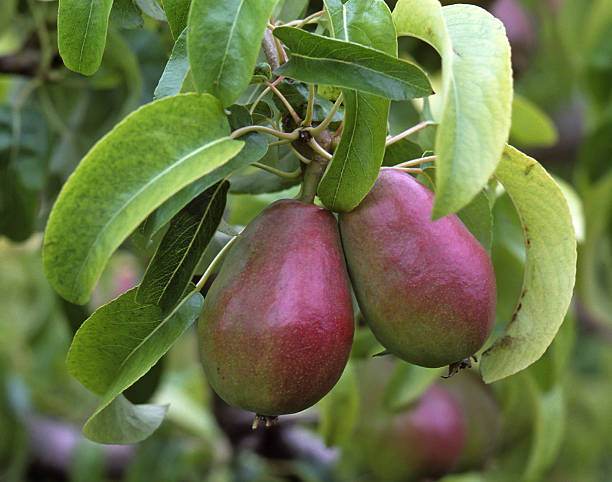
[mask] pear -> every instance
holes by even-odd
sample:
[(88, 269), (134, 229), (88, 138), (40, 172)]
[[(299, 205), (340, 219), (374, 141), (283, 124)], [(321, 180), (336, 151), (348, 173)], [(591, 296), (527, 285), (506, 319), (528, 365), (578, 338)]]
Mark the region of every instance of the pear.
[(374, 186), (358, 207), (351, 212), (339, 214), (340, 233), (351, 281), (360, 308), (368, 325), (381, 344), (391, 353), (411, 363), (427, 367), (438, 367), (459, 362), (473, 354), (481, 347), (491, 332), (496, 306), (496, 289), (494, 271), (488, 254), (455, 214), (434, 221), (430, 220), (434, 196), (432, 192), (407, 173), (392, 168), (381, 171)]
[(501, 438), (501, 431), (502, 415), (501, 408), (491, 387), (485, 384), (477, 373), (472, 370), (468, 370), (457, 377), (454, 377), (445, 382), (444, 386), (451, 394), (459, 406), (466, 420), (466, 435), (465, 446), (457, 467), (461, 471), (473, 470), (483, 468), (494, 454), (499, 445)]
[(448, 391), (439, 384), (435, 384), (430, 387), (410, 406), (398, 413), (390, 413), (381, 416), (380, 410), (370, 412), (355, 436), (356, 454), (365, 465), (365, 469), (372, 474), (372, 480), (407, 482), (441, 477), (455, 469), (463, 453), (467, 436), (465, 418), (458, 404)]
[(301, 411), (317, 402), (336, 384), (347, 362), (353, 339), (353, 310), (349, 284), (336, 221), (333, 215), (324, 208), (294, 200), (280, 200), (268, 206), (248, 225), (228, 252), (220, 271), (205, 299), (199, 323), (199, 343), (202, 363), (209, 382), (218, 395), (230, 405), (267, 417)]

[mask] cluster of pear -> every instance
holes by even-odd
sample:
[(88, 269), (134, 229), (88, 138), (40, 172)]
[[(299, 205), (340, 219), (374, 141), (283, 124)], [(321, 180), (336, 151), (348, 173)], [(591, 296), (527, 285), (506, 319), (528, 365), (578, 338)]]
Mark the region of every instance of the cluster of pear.
[(246, 227), (228, 253), (217, 277), (206, 296), (199, 324), (199, 339), (202, 361), (208, 381), (221, 398), (231, 405), (267, 417), (301, 411), (317, 402), (336, 384), (347, 362), (352, 345), (354, 320), (351, 285), (361, 311), (371, 330), (388, 352), (408, 362), (428, 367), (438, 367), (455, 363), (473, 354), (481, 347), (491, 331), (496, 301), (495, 277), (488, 254), (455, 214), (431, 222), (433, 193), (410, 175), (398, 170), (382, 170), (373, 188), (357, 208), (336, 217), (324, 208), (294, 200), (281, 200), (270, 205)]

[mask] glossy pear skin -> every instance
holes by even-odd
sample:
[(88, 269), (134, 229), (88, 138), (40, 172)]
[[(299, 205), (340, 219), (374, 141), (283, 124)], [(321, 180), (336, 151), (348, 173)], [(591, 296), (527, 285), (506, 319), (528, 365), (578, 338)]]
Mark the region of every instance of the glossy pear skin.
[(395, 355), (411, 363), (427, 367), (438, 367), (459, 361), (475, 353), (483, 344), (491, 332), (496, 306), (496, 288), (493, 267), (487, 252), (467, 229), (455, 214), (431, 222), (431, 214), (434, 196), (432, 192), (407, 173), (387, 168), (381, 172), (374, 186), (359, 206), (351, 212), (339, 214), (340, 231), (350, 277), (361, 310), (372, 331), (381, 344)]
[(269, 416), (298, 412), (316, 403), (336, 384), (347, 362), (353, 338), (353, 311), (349, 285), (336, 222), (332, 214), (324, 208), (294, 200), (282, 200), (270, 205), (247, 226), (226, 256), (221, 269), (205, 299), (199, 323), (199, 339), (202, 362), (209, 382), (220, 397), (230, 405), (262, 415)]

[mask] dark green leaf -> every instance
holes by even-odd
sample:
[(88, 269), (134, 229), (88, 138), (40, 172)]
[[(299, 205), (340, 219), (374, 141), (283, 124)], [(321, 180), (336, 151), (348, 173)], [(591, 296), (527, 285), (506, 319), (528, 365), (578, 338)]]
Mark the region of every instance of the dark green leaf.
[(138, 7), (147, 15), (154, 19), (161, 21), (166, 21), (166, 17), (164, 12), (157, 0), (135, 0)]
[(150, 400), (160, 385), (164, 371), (164, 367), (166, 358), (162, 357), (158, 361), (150, 370), (132, 385), (125, 390), (123, 394), (130, 402), (138, 404), (145, 403)]
[(187, 22), (191, 0), (161, 0), (167, 19), (169, 25), (174, 39), (178, 39), (179, 36), (184, 30), (187, 25)]
[(133, 0), (114, 0), (110, 15), (110, 21), (121, 28), (128, 29), (133, 29), (142, 27), (144, 23), (140, 10), (135, 5)]
[(496, 172), (496, 176), (514, 203), (523, 227), (526, 254), (525, 271), (522, 291), (513, 315), (504, 332), (482, 356), (480, 368), (484, 380), (488, 383), (507, 377), (527, 367), (540, 358), (553, 340), (567, 312), (574, 286), (576, 263), (576, 243), (571, 217), (567, 203), (561, 191), (554, 181), (538, 163), (512, 147), (508, 146)]
[(134, 405), (120, 395), (95, 417), (88, 420), (83, 428), (83, 434), (89, 439), (95, 442), (105, 444), (132, 444), (140, 442), (150, 436), (161, 424), (169, 406), (163, 406), (147, 404), (143, 405)]
[(58, 19), (57, 23), (59, 52), (66, 66), (71, 70), (87, 75), (91, 75), (96, 72), (100, 65), (106, 41), (108, 21), (113, 0), (60, 0), (58, 10)]
[(433, 212), (434, 219), (457, 211), (467, 204), (482, 188), (488, 181), (500, 160), (510, 128), (512, 91), (512, 73), (510, 61), (510, 49), (503, 24), (483, 9), (472, 5), (453, 5), (442, 8), (437, 0), (399, 0), (393, 12), (393, 18), (399, 35), (413, 36), (429, 43), (436, 49), (442, 58), (442, 73), (441, 110), (435, 141), (437, 189)]
[(39, 192), (45, 184), (48, 159), (48, 133), (44, 117), (37, 109), (25, 107), (21, 110), (15, 110), (3, 104), (0, 108), (0, 233), (15, 241), (22, 241), (28, 238), (34, 230), (39, 206)]
[(197, 179), (223, 165), (240, 151), (244, 143), (230, 139), (228, 122), (218, 101), (209, 95), (185, 94), (159, 100), (147, 105), (130, 115), (91, 149), (62, 189), (48, 222), (43, 249), (43, 263), (47, 277), (58, 293), (70, 301), (82, 304), (88, 300), (94, 285), (111, 254), (130, 233), (157, 207), (174, 194)]
[(457, 213), (458, 216), (468, 229), (476, 238), (486, 250), (490, 253), (491, 249), (493, 222), (489, 194), (483, 190), (472, 199), (472, 201)]
[(136, 302), (143, 304), (153, 304), (159, 306), (163, 312), (169, 312), (179, 301), (185, 289), (190, 282), (198, 262), (213, 236), (222, 217), (226, 202), (226, 198), (229, 185), (228, 181), (222, 181), (209, 188), (193, 200), (172, 219), (170, 226), (148, 267), (136, 294)]
[(393, 166), (402, 162), (421, 157), (423, 153), (423, 149), (417, 144), (406, 139), (402, 139), (386, 147), (383, 160), (383, 166)]
[[(318, 195), (327, 208), (337, 211), (349, 211), (359, 204), (373, 185), (376, 179), (383, 159), (387, 129), (386, 125), (390, 102), (386, 99), (376, 96), (343, 89), (344, 99), (345, 123), (338, 146), (318, 188)], [(325, 6), (331, 21), (333, 35), (344, 40), (374, 47), (390, 55), (397, 55), (397, 44), (394, 27), (389, 10), (384, 1), (352, 0), (344, 4), (339, 0), (326, 0)]]
[(259, 63), (255, 65), (253, 73), (250, 82), (252, 84), (260, 83), (264, 83), (272, 80), (272, 74), (270, 66), (268, 63), (264, 62), (265, 63)]
[(187, 74), (190, 68), (189, 61), (187, 57), (186, 42), (187, 32), (185, 29), (177, 39), (163, 73), (155, 89), (153, 98), (158, 99), (180, 93)]
[(433, 92), (426, 75), (418, 66), (378, 50), (348, 41), (334, 39), (291, 27), (276, 27), (273, 32), (291, 51), (291, 59), (276, 70), (277, 74), (305, 82), (343, 87), (360, 91), (395, 100), (404, 100), (431, 95)]
[(211, 93), (220, 99), (224, 106), (232, 104), (249, 84), (267, 23), (277, 0), (233, 0), (222, 2), (211, 0), (193, 0), (189, 15), (188, 24), (187, 47), (194, 80), (199, 91)]

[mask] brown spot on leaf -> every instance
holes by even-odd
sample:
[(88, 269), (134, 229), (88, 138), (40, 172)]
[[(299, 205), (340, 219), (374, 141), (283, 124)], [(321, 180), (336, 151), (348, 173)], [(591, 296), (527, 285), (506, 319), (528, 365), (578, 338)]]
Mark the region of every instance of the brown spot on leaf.
[(530, 164), (526, 166), (524, 174), (527, 176), (533, 168), (535, 165), (535, 163), (530, 163)]

